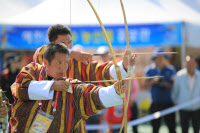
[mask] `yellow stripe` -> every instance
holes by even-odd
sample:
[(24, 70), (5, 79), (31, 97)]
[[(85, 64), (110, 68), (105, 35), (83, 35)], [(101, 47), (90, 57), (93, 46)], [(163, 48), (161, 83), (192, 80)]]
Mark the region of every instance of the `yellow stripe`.
[(18, 121), (17, 118), (15, 118), (15, 116), (16, 111), (19, 107), (19, 105), (20, 107), (23, 102), (17, 102), (17, 103), (13, 108), (13, 113), (12, 118), (13, 116), (13, 119), (14, 117), (16, 121), (16, 125), (13, 127), (13, 131), (15, 131), (18, 125)]
[[(105, 71), (107, 67), (104, 67), (101, 73), (102, 73), (102, 77), (103, 79), (101, 80), (106, 80), (106, 78), (104, 76)], [(105, 82), (103, 83), (107, 86), (110, 86), (109, 82)], [(106, 66), (107, 66), (107, 65), (106, 64)]]
[[(61, 119), (60, 132), (64, 133), (62, 132), (64, 132), (64, 129), (65, 125), (64, 127), (65, 113), (66, 99), (66, 92), (62, 92), (63, 103), (61, 115)], [(71, 117), (70, 115), (69, 117)]]
[(79, 74), (82, 75), (81, 66), (81, 62), (78, 62), (78, 64)]
[(74, 125), (74, 130), (76, 130), (77, 129), (79, 125), (82, 120), (83, 119), (79, 120), (75, 126)]
[(92, 110), (94, 113), (98, 113), (100, 111), (102, 110), (97, 110), (95, 105), (92, 99), (92, 95), (91, 95), (96, 89), (96, 87), (94, 87), (90, 92), (90, 99)]
[(27, 65), (27, 66), (34, 70), (36, 69), (34, 65), (30, 64)]
[(38, 63), (41, 64), (42, 64), (43, 60), (43, 57), (42, 59), (44, 51), (47, 45), (43, 45), (42, 48), (43, 49), (39, 52), (38, 57)]
[[(85, 84), (82, 91), (82, 94), (80, 98), (80, 108), (81, 114), (83, 117), (87, 117), (87, 115), (85, 113), (84, 104), (85, 106), (84, 102), (83, 98), (84, 100), (84, 93), (87, 88), (87, 86)], [(86, 86), (86, 87), (85, 88), (85, 86)]]
[(30, 127), (32, 123), (32, 121), (34, 118), (33, 117), (35, 113), (37, 108), (38, 108), (38, 102), (39, 101), (35, 102), (34, 106), (32, 107), (31, 112), (29, 116), (28, 120), (25, 127), (26, 127), (24, 131), (26, 133), (28, 132)]
[(88, 79), (86, 80), (90, 81), (89, 76), (90, 78), (90, 65), (87, 65), (86, 72)]
[[(30, 76), (31, 76), (32, 79), (35, 80), (35, 78), (29, 71), (25, 70), (21, 71), (25, 73), (26, 73)], [(25, 79), (24, 77), (23, 80)], [(29, 78), (29, 80), (30, 80), (30, 79)]]
[(102, 63), (98, 63), (95, 68), (95, 72), (96, 78), (97, 80), (97, 76), (100, 76), (96, 74), (98, 73), (97, 72), (100, 65), (101, 67)]
[(81, 121), (81, 132), (84, 133), (85, 132), (84, 127), (84, 123), (85, 122)]
[[(54, 101), (52, 99), (48, 101), (48, 103), (46, 113), (49, 114), (50, 114), (51, 109), (52, 105), (52, 101)], [(53, 99), (54, 99), (54, 98), (53, 97)]]
[(74, 61), (72, 61), (71, 66), (71, 77), (69, 78), (74, 78)]

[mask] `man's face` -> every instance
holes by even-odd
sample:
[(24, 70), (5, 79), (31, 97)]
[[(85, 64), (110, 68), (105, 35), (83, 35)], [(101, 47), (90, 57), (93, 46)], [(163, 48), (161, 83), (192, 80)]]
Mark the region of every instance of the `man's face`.
[(166, 60), (164, 55), (159, 55), (155, 58), (155, 62), (157, 65), (161, 64)]
[(55, 42), (60, 42), (64, 43), (67, 47), (71, 49), (73, 45), (72, 43), (72, 39), (70, 35), (68, 34), (64, 34), (66, 35), (58, 35), (57, 40), (56, 38)]
[(52, 77), (56, 79), (63, 79), (64, 76), (68, 68), (69, 59), (67, 58), (69, 58), (67, 54), (60, 53), (56, 53), (54, 58), (51, 62), (50, 64), (45, 58), (44, 61), (44, 65), (46, 66), (47, 70), (47, 75)]
[(110, 60), (110, 56), (108, 55), (102, 55), (101, 57), (104, 63), (105, 62), (109, 62)]
[(187, 55), (185, 65), (187, 70), (189, 73), (193, 73), (195, 71), (197, 64), (194, 58), (192, 58), (188, 56)]

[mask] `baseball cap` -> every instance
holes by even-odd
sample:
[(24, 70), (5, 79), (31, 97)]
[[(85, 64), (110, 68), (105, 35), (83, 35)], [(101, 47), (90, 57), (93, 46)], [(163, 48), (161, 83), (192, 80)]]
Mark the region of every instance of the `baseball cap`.
[[(160, 55), (164, 55), (164, 57), (168, 60), (169, 60), (169, 56), (166, 54), (154, 54), (151, 59), (152, 61), (156, 60), (154, 59)], [(164, 52), (165, 52), (162, 48), (158, 48), (154, 50), (155, 53)]]

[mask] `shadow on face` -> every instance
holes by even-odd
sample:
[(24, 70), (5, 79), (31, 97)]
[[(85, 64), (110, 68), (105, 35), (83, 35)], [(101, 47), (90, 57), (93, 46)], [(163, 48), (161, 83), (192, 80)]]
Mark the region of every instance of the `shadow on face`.
[(186, 68), (189, 74), (193, 74), (196, 68), (197, 64), (194, 57), (190, 56), (186, 56), (185, 65)]

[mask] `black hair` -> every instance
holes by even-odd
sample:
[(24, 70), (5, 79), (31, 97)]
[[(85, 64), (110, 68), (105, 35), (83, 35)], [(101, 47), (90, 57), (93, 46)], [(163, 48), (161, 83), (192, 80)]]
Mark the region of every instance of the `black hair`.
[(60, 24), (55, 24), (57, 25), (52, 25), (48, 30), (48, 36), (49, 42), (53, 42), (57, 39), (58, 35), (65, 35), (69, 34), (71, 37), (71, 32), (69, 28), (67, 26)]
[(54, 58), (56, 53), (60, 53), (67, 54), (69, 57), (69, 52), (67, 48), (68, 47), (63, 44), (65, 43), (57, 42), (52, 42), (48, 44), (44, 51), (43, 58), (46, 59), (50, 64), (51, 62)]

